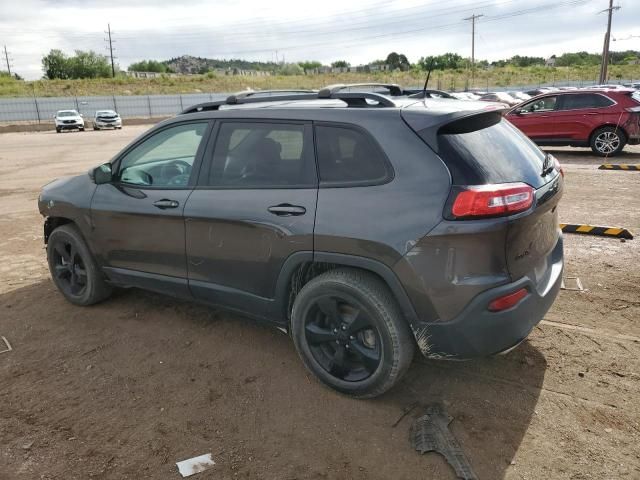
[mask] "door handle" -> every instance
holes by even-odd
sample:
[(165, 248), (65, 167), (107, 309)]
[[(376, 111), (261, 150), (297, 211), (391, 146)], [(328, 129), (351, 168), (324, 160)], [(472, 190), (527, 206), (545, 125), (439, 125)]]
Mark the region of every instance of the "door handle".
[(165, 199), (161, 199), (153, 203), (154, 206), (161, 209), (167, 209), (176, 208), (179, 206), (179, 202), (174, 200)]
[(271, 213), (280, 216), (297, 216), (306, 214), (306, 209), (301, 206), (292, 205), (287, 203), (283, 203), (285, 204), (281, 204), (269, 207), (268, 210)]

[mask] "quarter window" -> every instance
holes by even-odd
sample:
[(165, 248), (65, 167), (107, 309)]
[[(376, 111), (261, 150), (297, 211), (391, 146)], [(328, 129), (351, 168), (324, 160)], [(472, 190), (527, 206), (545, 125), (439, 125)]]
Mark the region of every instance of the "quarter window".
[(312, 141), (307, 140), (311, 135), (310, 128), (300, 124), (227, 122), (221, 124), (217, 137), (212, 164), (208, 177), (207, 186), (225, 186), (239, 188), (267, 188), (315, 186), (316, 180)]
[(151, 136), (128, 152), (120, 161), (118, 176), (120, 182), (135, 185), (159, 187), (183, 187), (187, 185), (197, 153), (207, 126), (207, 122), (185, 124), (167, 128)]
[(316, 126), (316, 137), (318, 164), (321, 183), (360, 183), (365, 184), (382, 183), (390, 177), (390, 173), (385, 156), (377, 145), (363, 133), (355, 129), (335, 126)]

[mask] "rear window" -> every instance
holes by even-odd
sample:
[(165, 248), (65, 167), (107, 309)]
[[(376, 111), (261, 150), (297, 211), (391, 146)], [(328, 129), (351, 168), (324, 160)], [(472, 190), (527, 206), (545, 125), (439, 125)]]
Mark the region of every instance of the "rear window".
[(569, 110), (589, 108), (594, 108), (607, 107), (613, 105), (615, 102), (603, 95), (597, 94), (570, 94), (562, 96), (562, 110)]
[(438, 134), (439, 153), (449, 168), (454, 185), (481, 185), (495, 183), (525, 182), (535, 188), (539, 188), (546, 183), (541, 175), (545, 154), (530, 140), (505, 119), (473, 131), (448, 126)]

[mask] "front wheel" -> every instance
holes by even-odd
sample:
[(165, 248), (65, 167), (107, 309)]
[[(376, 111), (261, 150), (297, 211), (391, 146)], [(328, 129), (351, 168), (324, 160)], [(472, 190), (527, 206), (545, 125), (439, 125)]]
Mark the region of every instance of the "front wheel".
[(623, 149), (627, 141), (626, 137), (623, 131), (615, 127), (602, 127), (595, 131), (592, 136), (590, 144), (593, 152), (597, 155), (605, 157), (619, 154)]
[(79, 232), (73, 225), (68, 224), (57, 228), (50, 235), (47, 246), (47, 256), (50, 272), (54, 283), (67, 300), (73, 304), (85, 306), (97, 303), (107, 298), (111, 293), (111, 287), (106, 283), (85, 242)]
[(370, 398), (380, 395), (392, 387), (408, 369), (414, 354), (415, 344), (407, 324), (402, 317), (399, 307), (386, 285), (375, 275), (355, 269), (339, 269), (327, 272), (313, 279), (302, 288), (295, 300), (292, 313), (292, 335), (297, 350), (306, 367), (325, 384), (339, 392), (360, 398)]

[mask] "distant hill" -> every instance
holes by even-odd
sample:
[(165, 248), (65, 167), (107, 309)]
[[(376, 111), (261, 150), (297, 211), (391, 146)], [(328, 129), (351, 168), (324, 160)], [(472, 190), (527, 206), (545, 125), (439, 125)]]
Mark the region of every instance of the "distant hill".
[(172, 71), (179, 74), (200, 74), (219, 69), (236, 69), (247, 70), (270, 71), (275, 70), (280, 66), (274, 62), (255, 62), (238, 59), (225, 60), (204, 58), (184, 55), (162, 62)]

